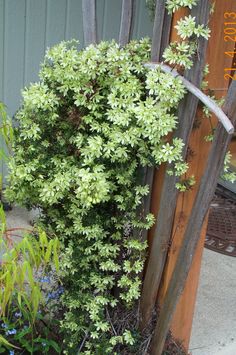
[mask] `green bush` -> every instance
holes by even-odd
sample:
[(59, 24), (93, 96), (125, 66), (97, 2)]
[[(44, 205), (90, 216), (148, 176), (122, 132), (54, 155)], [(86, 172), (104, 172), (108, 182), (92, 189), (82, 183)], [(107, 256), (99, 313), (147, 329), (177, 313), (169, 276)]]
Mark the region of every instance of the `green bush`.
[(181, 162), (182, 141), (176, 138), (169, 144), (165, 136), (177, 126), (176, 108), (185, 91), (180, 80), (157, 70), (149, 71), (142, 65), (150, 56), (150, 45), (148, 39), (137, 42), (132, 42), (122, 49), (115, 43), (101, 43), (78, 52), (73, 43), (61, 43), (47, 52), (40, 74), (41, 82), (31, 86), (23, 92), (23, 106), (16, 116), (20, 124), (15, 133), (14, 156), (9, 164), (11, 170), (8, 193), (10, 199), (31, 208), (38, 207), (41, 211), (41, 224), (49, 231), (59, 236), (64, 246), (64, 254), (60, 266), (65, 289), (63, 304), (67, 311), (61, 324), (66, 349), (73, 354), (76, 349), (85, 354), (106, 354), (127, 344), (131, 349), (135, 342), (131, 329), (114, 329), (113, 318), (116, 308), (129, 309), (140, 296), (141, 275), (146, 251), (146, 241), (142, 240), (142, 229), (149, 229), (155, 220), (151, 214), (144, 215), (140, 207), (143, 197), (148, 194), (148, 186), (143, 184), (140, 172), (143, 167), (155, 167), (164, 162), (173, 162), (179, 175), (187, 170), (186, 164)]
[[(64, 250), (60, 260), (60, 274), (65, 292), (61, 298), (62, 306), (65, 310), (61, 324), (64, 353), (72, 354), (79, 353), (83, 354), (138, 353), (140, 337), (137, 328), (137, 304), (140, 296), (141, 278), (148, 243), (143, 238), (143, 229), (149, 229), (154, 223), (154, 215), (144, 213), (143, 200), (150, 190), (143, 180), (143, 171), (148, 167), (156, 167), (165, 162), (171, 163), (170, 173), (182, 176), (189, 167), (182, 159), (183, 142), (177, 138), (170, 140), (166, 136), (177, 127), (176, 109), (185, 92), (181, 79), (161, 72), (160, 68), (150, 71), (142, 65), (150, 59), (150, 41), (145, 39), (138, 42), (134, 40), (122, 49), (114, 42), (102, 42), (97, 46), (92, 45), (79, 52), (73, 42), (60, 44), (47, 51), (40, 74), (41, 82), (32, 85), (23, 92), (23, 105), (17, 115), (19, 126), (15, 131), (14, 154), (10, 162), (9, 187), (7, 193), (9, 199), (30, 208), (37, 207), (41, 212), (40, 225), (51, 235), (57, 235)], [(208, 27), (196, 25), (194, 17), (189, 16), (177, 22), (176, 28), (181, 39), (181, 44), (171, 44), (164, 53), (165, 60), (172, 64), (190, 68), (196, 51), (196, 40), (198, 36), (209, 37)], [(170, 13), (182, 6), (191, 7), (196, 4), (196, 0), (168, 0), (166, 4)], [(181, 181), (177, 186), (180, 190), (187, 189)], [(189, 187), (194, 182), (190, 178)]]

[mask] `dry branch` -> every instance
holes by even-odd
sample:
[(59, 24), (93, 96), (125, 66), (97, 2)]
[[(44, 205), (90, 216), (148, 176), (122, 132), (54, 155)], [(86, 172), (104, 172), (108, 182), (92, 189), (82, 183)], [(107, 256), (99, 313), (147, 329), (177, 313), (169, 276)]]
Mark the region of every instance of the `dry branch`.
[[(172, 317), (179, 298), (184, 288), (185, 284), (192, 262), (198, 244), (199, 238), (203, 223), (213, 197), (217, 182), (223, 166), (225, 156), (231, 137), (225, 130), (222, 125), (218, 125), (208, 159), (207, 163), (207, 167), (202, 179), (187, 226), (174, 270), (168, 287), (155, 331), (152, 346), (152, 355), (161, 355)], [(232, 81), (223, 110), (231, 119), (234, 125), (236, 122), (236, 81)]]
[[(141, 329), (145, 328), (150, 320), (153, 309), (155, 305), (158, 291), (167, 255), (167, 246), (170, 239), (176, 206), (178, 192), (175, 186), (178, 180), (175, 175), (171, 176), (166, 173), (164, 179), (164, 184), (162, 190), (160, 201), (160, 205), (154, 237), (146, 272), (143, 287), (141, 299)], [(196, 113), (198, 104), (198, 99), (189, 92), (180, 104), (178, 111), (179, 124), (174, 136), (182, 139), (185, 144), (183, 151), (183, 158), (185, 158), (189, 139)], [(185, 74), (186, 79), (192, 82), (196, 87), (200, 87), (205, 60), (207, 42), (203, 37), (198, 40), (198, 57), (195, 58), (193, 68)], [(209, 16), (209, 0), (200, 0), (197, 5), (191, 11), (192, 16), (195, 16), (197, 24), (207, 24)], [(168, 164), (167, 170), (173, 166)]]

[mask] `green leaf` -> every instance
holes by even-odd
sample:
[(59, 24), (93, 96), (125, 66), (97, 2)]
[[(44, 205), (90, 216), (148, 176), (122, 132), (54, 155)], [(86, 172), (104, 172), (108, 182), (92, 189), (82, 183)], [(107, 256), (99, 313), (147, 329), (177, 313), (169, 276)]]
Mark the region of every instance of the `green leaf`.
[(6, 346), (7, 347), (11, 347), (15, 348), (20, 349), (19, 347), (15, 346), (9, 342), (1, 335), (0, 336), (0, 344)]

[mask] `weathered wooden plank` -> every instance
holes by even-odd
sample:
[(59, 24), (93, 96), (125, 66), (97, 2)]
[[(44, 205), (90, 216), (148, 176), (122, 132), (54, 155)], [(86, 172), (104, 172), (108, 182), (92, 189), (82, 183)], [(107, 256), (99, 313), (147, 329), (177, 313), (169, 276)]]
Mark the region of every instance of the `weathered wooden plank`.
[(160, 60), (162, 60), (162, 56), (164, 52), (165, 49), (169, 43), (170, 39), (171, 29), (172, 19), (172, 15), (168, 14), (168, 13), (167, 9), (165, 9), (163, 25), (162, 32), (161, 44), (160, 51)]
[(163, 32), (163, 28), (165, 13), (165, 0), (157, 0), (156, 3), (155, 15), (153, 29), (152, 43), (151, 56), (151, 61), (154, 62), (159, 60), (161, 51), (161, 43)]
[(120, 24), (119, 43), (121, 46), (125, 46), (129, 41), (130, 37), (132, 20), (133, 10), (133, 0), (123, 0), (122, 3), (121, 23)]
[[(209, 156), (205, 172), (201, 180), (201, 182), (188, 224), (184, 236), (183, 242), (180, 249), (175, 268), (172, 275), (166, 294), (155, 331), (152, 346), (152, 355), (161, 355), (173, 313), (179, 298), (183, 290), (192, 262), (198, 242), (203, 223), (213, 197), (217, 182), (222, 169), (226, 152), (232, 136), (228, 134), (220, 124), (218, 126)], [(236, 122), (236, 80), (231, 83), (224, 107), (224, 111), (231, 119), (234, 125)]]
[(82, 0), (82, 7), (83, 21), (84, 41), (86, 46), (87, 46), (92, 43), (96, 43), (97, 41), (96, 19), (96, 0)]
[[(157, 218), (157, 222), (152, 247), (150, 254), (145, 277), (143, 287), (141, 299), (141, 321), (140, 326), (143, 330), (147, 325), (151, 317), (152, 311), (155, 305), (157, 293), (159, 288), (162, 275), (166, 259), (167, 253), (174, 217), (178, 192), (175, 186), (178, 180), (174, 175), (170, 177), (166, 172), (164, 180), (163, 188), (160, 201), (160, 208)], [(189, 92), (180, 104), (178, 111), (179, 124), (174, 136), (180, 138), (185, 142), (185, 146), (183, 150), (183, 159), (186, 154), (188, 143), (198, 104), (198, 99)], [(195, 58), (193, 68), (186, 72), (185, 78), (193, 83), (196, 87), (200, 87), (205, 60), (205, 56), (207, 43), (206, 39), (200, 38), (198, 45), (198, 57)], [(208, 0), (201, 0), (191, 12), (196, 18), (197, 24), (207, 24), (209, 16), (209, 10), (210, 8)], [(173, 165), (167, 166), (167, 170), (171, 169)]]
[[(171, 245), (169, 249), (161, 284), (161, 289), (158, 298), (159, 304), (162, 305), (165, 295), (178, 255), (179, 250), (181, 246), (188, 220), (190, 216), (201, 178), (205, 170), (206, 164), (206, 157), (208, 157), (210, 151), (211, 143), (205, 141), (204, 137), (209, 134), (210, 129), (208, 120), (201, 119), (202, 115), (201, 109), (199, 106), (197, 116), (197, 121), (201, 120), (201, 125), (192, 131), (189, 143), (190, 148), (189, 152), (193, 151), (194, 157), (189, 156), (188, 160), (189, 166), (188, 177), (194, 174), (196, 183), (192, 189), (185, 193), (179, 194), (178, 197), (171, 239)], [(215, 12), (210, 16), (209, 26), (211, 30), (211, 36), (208, 42), (206, 61), (209, 65), (210, 69), (210, 73), (207, 78), (209, 82), (209, 87), (214, 90), (217, 98), (227, 95), (229, 81), (224, 79), (224, 68), (231, 67), (233, 58), (225, 55), (218, 55), (218, 53), (223, 53), (226, 51), (234, 51), (234, 42), (224, 42), (224, 37), (219, 29), (224, 27), (225, 20), (223, 14), (228, 11), (233, 13), (236, 4), (235, 0), (228, 0), (226, 3), (221, 0), (215, 0)], [(186, 350), (188, 350), (193, 319), (201, 266), (202, 255), (204, 248), (204, 241), (206, 233), (207, 223), (207, 218), (206, 216), (198, 245), (185, 286), (184, 290), (179, 300), (173, 317), (171, 323), (171, 330), (174, 337), (180, 340)], [(217, 125), (216, 119), (212, 118), (213, 126)]]
[[(157, 0), (155, 16), (153, 28), (152, 48), (151, 53), (151, 60), (161, 61), (163, 52), (169, 43), (171, 23), (172, 16), (168, 15), (165, 6), (165, 1)], [(149, 193), (143, 200), (143, 210), (145, 215), (150, 212), (151, 198), (153, 184), (154, 172), (154, 168), (146, 168), (145, 173), (145, 177), (144, 184), (149, 186)], [(146, 241), (147, 237), (147, 231), (143, 231), (143, 237)], [(163, 31), (157, 32), (157, 28), (162, 28)], [(158, 38), (154, 37), (158, 35)]]

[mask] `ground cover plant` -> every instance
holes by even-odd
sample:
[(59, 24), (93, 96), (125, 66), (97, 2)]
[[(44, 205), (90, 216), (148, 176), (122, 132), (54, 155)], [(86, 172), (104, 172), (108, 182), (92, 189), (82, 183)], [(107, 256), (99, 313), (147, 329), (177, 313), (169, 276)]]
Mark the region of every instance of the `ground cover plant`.
[[(172, 163), (174, 174), (181, 176), (177, 187), (182, 190), (187, 186), (180, 181), (189, 166), (182, 160), (183, 142), (177, 138), (170, 140), (166, 136), (177, 127), (177, 107), (185, 92), (182, 82), (170, 74), (162, 73), (160, 68), (150, 71), (142, 65), (150, 58), (150, 40), (144, 39), (140, 41), (132, 41), (122, 49), (114, 42), (102, 42), (97, 45), (92, 45), (79, 52), (74, 42), (60, 44), (48, 50), (40, 72), (40, 82), (32, 85), (23, 92), (23, 104), (17, 115), (19, 126), (15, 129), (14, 154), (10, 162), (9, 187), (7, 193), (8, 199), (30, 208), (38, 207), (41, 213), (39, 224), (50, 235), (59, 237), (63, 250), (60, 259), (60, 279), (63, 283), (63, 294), (58, 301), (64, 313), (60, 325), (63, 352), (67, 354), (112, 354), (140, 354), (144, 341), (138, 330), (138, 306), (143, 268), (147, 251), (147, 244), (142, 231), (151, 227), (154, 222), (153, 214), (145, 215), (142, 206), (144, 196), (148, 194), (148, 186), (143, 183), (142, 169), (146, 167), (156, 167), (165, 162)], [(194, 23), (193, 17), (189, 16), (179, 21), (177, 28), (182, 41), (169, 46), (163, 55), (169, 63), (191, 68), (191, 58), (196, 52), (196, 37), (208, 37), (210, 30)], [(172, 9), (183, 5), (180, 1)]]

